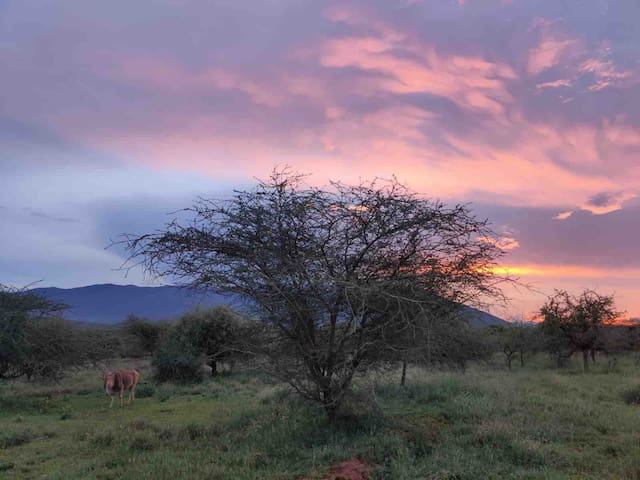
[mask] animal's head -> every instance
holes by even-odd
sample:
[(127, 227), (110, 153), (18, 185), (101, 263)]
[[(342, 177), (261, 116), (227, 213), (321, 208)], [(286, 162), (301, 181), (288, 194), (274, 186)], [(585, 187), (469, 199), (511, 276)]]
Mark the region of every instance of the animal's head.
[(102, 377), (103, 383), (103, 387), (106, 389), (113, 389), (115, 382), (116, 377), (115, 372), (105, 372)]

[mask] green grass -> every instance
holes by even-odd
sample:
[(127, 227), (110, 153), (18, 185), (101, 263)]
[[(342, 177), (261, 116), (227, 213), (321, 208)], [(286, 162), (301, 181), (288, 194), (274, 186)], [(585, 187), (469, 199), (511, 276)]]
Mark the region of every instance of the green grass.
[[(397, 375), (378, 374), (358, 382), (375, 385), (376, 399), (384, 413), (384, 419), (366, 418), (336, 428), (327, 424), (321, 411), (296, 399), (283, 388), (260, 375), (244, 372), (190, 386), (140, 384), (140, 396), (129, 408), (108, 410), (108, 398), (102, 393), (99, 371), (78, 372), (60, 386), (19, 383), (0, 384), (0, 478), (101, 479), (321, 479), (330, 465), (358, 455), (373, 466), (373, 479), (443, 479), (640, 479), (640, 407), (634, 401), (640, 391), (640, 380), (633, 359), (621, 359), (618, 371), (607, 375), (603, 360), (586, 375), (576, 366), (560, 372), (546, 367), (547, 361), (541, 357), (534, 365), (508, 372), (498, 367), (474, 366), (464, 374), (411, 369), (407, 387), (396, 386)], [(150, 378), (147, 365), (140, 364), (144, 380)]]

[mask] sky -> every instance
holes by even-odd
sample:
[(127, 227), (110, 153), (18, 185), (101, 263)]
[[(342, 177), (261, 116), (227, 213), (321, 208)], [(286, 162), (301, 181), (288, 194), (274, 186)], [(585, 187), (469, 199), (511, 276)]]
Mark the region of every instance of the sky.
[(503, 267), (533, 288), (509, 291), (512, 303), (497, 314), (529, 317), (557, 287), (576, 293), (588, 287), (616, 297), (619, 308), (640, 318), (640, 119), (640, 4), (635, 0), (421, 0), (254, 0), (136, 0), (0, 0), (0, 283), (21, 286), (39, 281), (39, 286), (72, 287), (96, 283), (153, 284), (140, 270), (120, 271), (125, 252), (107, 246), (122, 233), (147, 233), (162, 227), (176, 209), (189, 206), (198, 195), (219, 197), (252, 184), (281, 164), (310, 175), (309, 182), (324, 186), (330, 178), (350, 182), (394, 175), (422, 195), (452, 204), (469, 201), (477, 215), (488, 218), (503, 239)]

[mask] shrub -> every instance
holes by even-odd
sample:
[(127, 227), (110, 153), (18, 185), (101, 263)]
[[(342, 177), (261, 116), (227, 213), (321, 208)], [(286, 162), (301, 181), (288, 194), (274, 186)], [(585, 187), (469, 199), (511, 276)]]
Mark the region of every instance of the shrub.
[(161, 385), (156, 391), (154, 395), (158, 400), (162, 403), (168, 400), (175, 395), (175, 388), (171, 385)]
[(160, 344), (154, 355), (152, 363), (155, 370), (155, 376), (157, 380), (163, 382), (168, 381), (173, 382), (184, 383), (197, 382), (202, 380), (201, 362), (198, 353), (193, 346), (180, 335), (167, 335)]
[(142, 384), (137, 386), (135, 393), (136, 398), (147, 398), (152, 397), (156, 394), (156, 389), (155, 385), (151, 384)]
[(625, 402), (630, 405), (640, 404), (640, 385), (639, 385), (627, 390), (622, 393), (622, 397)]
[(154, 449), (156, 447), (156, 443), (153, 438), (149, 435), (145, 434), (139, 434), (132, 437), (129, 442), (129, 449), (136, 451), (146, 451)]
[(377, 402), (373, 392), (362, 390), (349, 390), (345, 395), (337, 410), (335, 419), (344, 426), (361, 427), (374, 423), (383, 419), (383, 413)]
[(155, 351), (168, 327), (168, 323), (154, 322), (130, 315), (123, 325), (123, 329), (133, 340), (134, 345), (131, 346), (136, 350), (143, 354), (150, 354)]
[(218, 362), (233, 362), (243, 356), (239, 353), (238, 346), (243, 335), (247, 333), (241, 317), (230, 308), (226, 306), (218, 306), (213, 308), (192, 311), (184, 315), (174, 328), (200, 353), (204, 356), (206, 363), (211, 369), (211, 375), (215, 376), (218, 372)]
[(21, 431), (7, 432), (2, 433), (0, 437), (0, 448), (7, 448), (22, 445), (28, 443), (36, 437), (30, 430), (26, 429)]
[(67, 420), (73, 418), (73, 414), (70, 408), (66, 407), (65, 407), (61, 413), (59, 418), (61, 419), (59, 420)]
[(94, 436), (91, 443), (96, 446), (104, 448), (106, 447), (110, 447), (115, 444), (116, 438), (113, 432), (105, 432), (107, 433), (98, 434)]

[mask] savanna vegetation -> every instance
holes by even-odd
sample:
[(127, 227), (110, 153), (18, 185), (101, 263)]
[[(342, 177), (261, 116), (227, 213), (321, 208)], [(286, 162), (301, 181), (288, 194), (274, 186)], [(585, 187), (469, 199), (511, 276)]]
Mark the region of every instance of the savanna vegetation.
[[(638, 380), (640, 337), (638, 327), (622, 323), (613, 297), (588, 290), (577, 296), (559, 290), (539, 308), (537, 323), (518, 322), (481, 328), (470, 323), (464, 304), (502, 301), (501, 285), (513, 279), (497, 276), (493, 267), (502, 254), (494, 233), (465, 206), (452, 207), (422, 199), (395, 182), (350, 186), (337, 183), (328, 191), (305, 186), (302, 177), (284, 172), (226, 201), (202, 200), (191, 209), (191, 224), (170, 223), (163, 232), (124, 239), (134, 262), (140, 262), (150, 271), (194, 288), (232, 293), (245, 301), (243, 313), (224, 306), (192, 311), (171, 322), (155, 322), (132, 316), (112, 328), (73, 324), (60, 318), (65, 307), (23, 290), (0, 288), (0, 475), (8, 478), (291, 479), (606, 479), (640, 478), (640, 384)], [(103, 372), (121, 367), (139, 369), (143, 376), (133, 405), (110, 410), (100, 382)], [(342, 473), (340, 463), (356, 462), (360, 472)]]
[[(535, 479), (633, 479), (640, 475), (640, 446), (638, 442), (640, 389), (635, 358), (622, 356), (614, 372), (609, 372), (607, 362), (598, 362), (584, 375), (580, 358), (570, 360), (565, 368), (557, 370), (545, 354), (528, 358), (524, 368), (516, 362), (509, 372), (498, 356), (490, 364), (470, 364), (466, 372), (408, 367), (406, 386), (399, 386), (396, 372), (378, 372), (356, 380), (353, 416), (339, 423), (329, 424), (321, 408), (302, 401), (288, 387), (254, 371), (242, 370), (205, 378), (201, 384), (153, 383), (149, 360), (123, 360), (112, 364), (140, 368), (143, 379), (135, 403), (123, 409), (107, 410), (108, 401), (99, 387), (100, 370), (75, 371), (60, 385), (20, 381), (2, 384), (0, 395), (0, 477), (15, 478), (84, 479), (88, 478), (193, 479), (325, 479), (330, 466), (357, 456), (371, 466), (370, 479), (465, 479), (494, 478)], [(358, 415), (358, 398), (374, 398), (380, 411), (368, 409)]]

